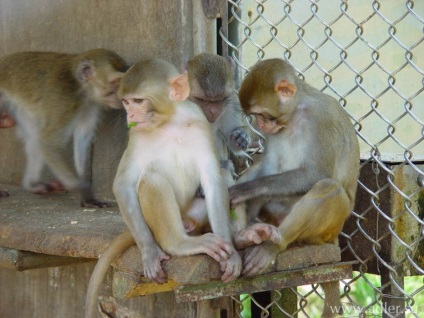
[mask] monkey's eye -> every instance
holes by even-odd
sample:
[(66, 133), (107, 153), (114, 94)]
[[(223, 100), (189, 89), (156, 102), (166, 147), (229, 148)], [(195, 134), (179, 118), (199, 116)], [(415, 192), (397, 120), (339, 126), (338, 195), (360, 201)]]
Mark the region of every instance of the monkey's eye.
[(133, 100), (135, 102), (133, 103), (140, 104), (144, 102), (144, 99), (136, 98)]
[(129, 104), (128, 100), (124, 99), (121, 99), (121, 100), (124, 105), (128, 105)]

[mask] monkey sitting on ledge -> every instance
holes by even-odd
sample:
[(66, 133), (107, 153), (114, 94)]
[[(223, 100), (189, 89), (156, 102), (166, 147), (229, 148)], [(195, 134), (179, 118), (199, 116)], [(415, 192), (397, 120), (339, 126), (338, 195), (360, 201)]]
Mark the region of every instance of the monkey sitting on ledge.
[[(346, 113), (335, 99), (317, 90), (299, 79), (290, 65), (281, 59), (271, 59), (262, 61), (255, 65), (243, 80), (239, 93), (242, 107), (247, 114), (255, 116), (259, 128), (266, 135), (265, 150), (262, 160), (256, 163), (229, 189), (231, 204), (235, 208), (237, 217), (235, 243), (237, 247), (247, 247), (243, 262), (242, 274), (248, 276), (263, 272), (288, 245), (294, 242), (302, 242), (311, 244), (338, 243), (338, 237), (345, 221), (353, 210), (359, 172), (359, 148), (355, 130)], [(278, 220), (278, 227), (263, 223), (256, 223), (257, 216), (264, 209)], [(330, 298), (325, 305), (323, 317), (332, 317), (330, 305), (338, 306), (340, 302), (339, 298)], [(329, 285), (323, 284), (326, 294), (338, 295), (338, 282), (328, 290)]]
[[(185, 256), (205, 253), (218, 262), (223, 273), (221, 279), (226, 283), (239, 277), (241, 269), (241, 259), (233, 244), (230, 226), (228, 191), (222, 175), (210, 125), (199, 107), (187, 99), (189, 95), (189, 84), (187, 74), (180, 74), (172, 64), (158, 59), (153, 59), (134, 64), (123, 77), (119, 89), (119, 93), (127, 113), (127, 118), (130, 128), (130, 136), (127, 148), (121, 159), (113, 186), (114, 193), (118, 203), (120, 211), (129, 230), (116, 238), (103, 253), (91, 277), (87, 294), (86, 311), (85, 318), (92, 317), (96, 307), (98, 289), (112, 259), (130, 246), (136, 244), (140, 250), (145, 276), (158, 283), (166, 282), (167, 278), (162, 268), (161, 262), (173, 256)], [(183, 224), (183, 220), (195, 199), (196, 190), (199, 185), (203, 186), (209, 222), (213, 232), (195, 236), (188, 235)]]

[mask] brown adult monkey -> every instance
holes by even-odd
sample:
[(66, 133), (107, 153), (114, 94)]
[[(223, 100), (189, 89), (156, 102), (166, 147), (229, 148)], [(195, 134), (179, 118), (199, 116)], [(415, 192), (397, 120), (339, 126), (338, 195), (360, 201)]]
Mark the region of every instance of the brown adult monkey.
[[(277, 228), (267, 224), (257, 223), (246, 229), (245, 219), (241, 216), (238, 226), (241, 231), (236, 241), (237, 246), (245, 246), (255, 244), (247, 249), (243, 262), (243, 275), (251, 275), (264, 271), (281, 251), (293, 242), (303, 242), (315, 244), (335, 243), (346, 219), (353, 209), (359, 171), (359, 148), (355, 131), (345, 111), (340, 107), (335, 99), (317, 90), (299, 79), (290, 65), (279, 58), (261, 61), (252, 68), (243, 81), (239, 93), (241, 104), (246, 113), (255, 116), (258, 126), (266, 136), (265, 151), (262, 161), (253, 165), (229, 191), (231, 204), (236, 207), (237, 213), (243, 216), (244, 210), (247, 206), (247, 223), (252, 224), (263, 208), (272, 213), (280, 223)], [(325, 315), (332, 316), (327, 305)]]
[[(7, 128), (11, 127), (15, 125), (15, 122), (10, 116), (7, 112), (0, 112), (0, 128)], [(0, 189), (0, 197), (5, 197), (9, 196), (9, 193), (6, 191), (1, 191)]]
[[(168, 254), (178, 256), (206, 253), (220, 263), (223, 272), (222, 280), (228, 282), (238, 277), (241, 270), (241, 259), (234, 247), (230, 230), (228, 190), (221, 175), (210, 126), (201, 110), (193, 103), (187, 100), (189, 89), (187, 74), (180, 75), (173, 64), (157, 59), (140, 62), (132, 66), (122, 78), (118, 94), (121, 98), (126, 109), (129, 126), (131, 126), (128, 146), (121, 159), (113, 186), (113, 190), (123, 217), (132, 235), (125, 233), (113, 242), (101, 257), (90, 281), (86, 309), (86, 317), (91, 317), (97, 297), (97, 289), (113, 257), (135, 241), (141, 252), (145, 276), (159, 283), (167, 280), (160, 261), (169, 258)], [(182, 219), (194, 200), (196, 190), (200, 183), (204, 190), (209, 220), (213, 232), (198, 236), (190, 236), (186, 234)]]
[[(81, 195), (81, 205), (88, 207), (104, 207), (109, 205), (94, 198), (90, 184), (83, 178), (88, 151), (99, 117), (101, 106), (105, 105), (120, 109), (122, 105), (116, 95), (120, 79), (127, 66), (122, 58), (112, 51), (104, 49), (96, 49), (79, 54), (69, 54), (46, 52), (21, 52), (8, 55), (0, 58), (0, 109), (10, 112), (16, 122), (19, 135), (25, 144), (26, 162), (23, 185), (29, 191), (40, 194), (55, 191), (63, 184), (67, 189), (79, 191)], [(42, 170), (45, 163), (61, 182), (45, 183), (40, 181)], [(74, 159), (74, 167), (69, 161), (66, 154), (66, 148), (71, 138), (73, 139)]]

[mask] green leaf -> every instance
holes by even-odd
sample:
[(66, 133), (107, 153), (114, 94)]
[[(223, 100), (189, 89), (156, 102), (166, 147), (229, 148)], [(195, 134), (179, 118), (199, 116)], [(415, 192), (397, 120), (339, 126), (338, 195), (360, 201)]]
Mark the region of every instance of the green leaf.
[(137, 123), (135, 122), (130, 122), (129, 124), (128, 122), (128, 127), (129, 129), (137, 125)]
[(238, 217), (237, 216), (237, 215), (233, 209), (231, 209), (230, 212), (230, 216), (232, 220), (236, 221)]

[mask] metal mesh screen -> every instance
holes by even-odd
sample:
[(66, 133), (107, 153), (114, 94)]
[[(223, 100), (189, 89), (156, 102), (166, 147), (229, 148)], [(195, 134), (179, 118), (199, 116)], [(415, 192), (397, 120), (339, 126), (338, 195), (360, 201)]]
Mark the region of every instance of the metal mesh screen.
[[(340, 288), (346, 317), (424, 317), (424, 289), (423, 285), (424, 263), (424, 176), (422, 163), (424, 163), (424, 98), (423, 89), (424, 61), (424, 1), (383, 0), (379, 1), (363, 0), (244, 0), (234, 1), (228, 0), (228, 17), (224, 18), (220, 33), (224, 46), (224, 52), (232, 56), (238, 66), (237, 77), (239, 84), (250, 67), (259, 60), (276, 57), (284, 58), (295, 67), (301, 78), (326, 93), (335, 97), (350, 116), (356, 129), (361, 146), (361, 174), (355, 211), (343, 230), (341, 241), (343, 259), (359, 261), (353, 280), (340, 282)], [(297, 301), (296, 307), (289, 310), (281, 304), (281, 291), (274, 291), (268, 303), (257, 302), (254, 295), (243, 295), (234, 299), (238, 302), (238, 316), (243, 317), (255, 317), (247, 307), (259, 307), (260, 317), (319, 317), (322, 306), (322, 294), (318, 286), (301, 286), (288, 291)]]

